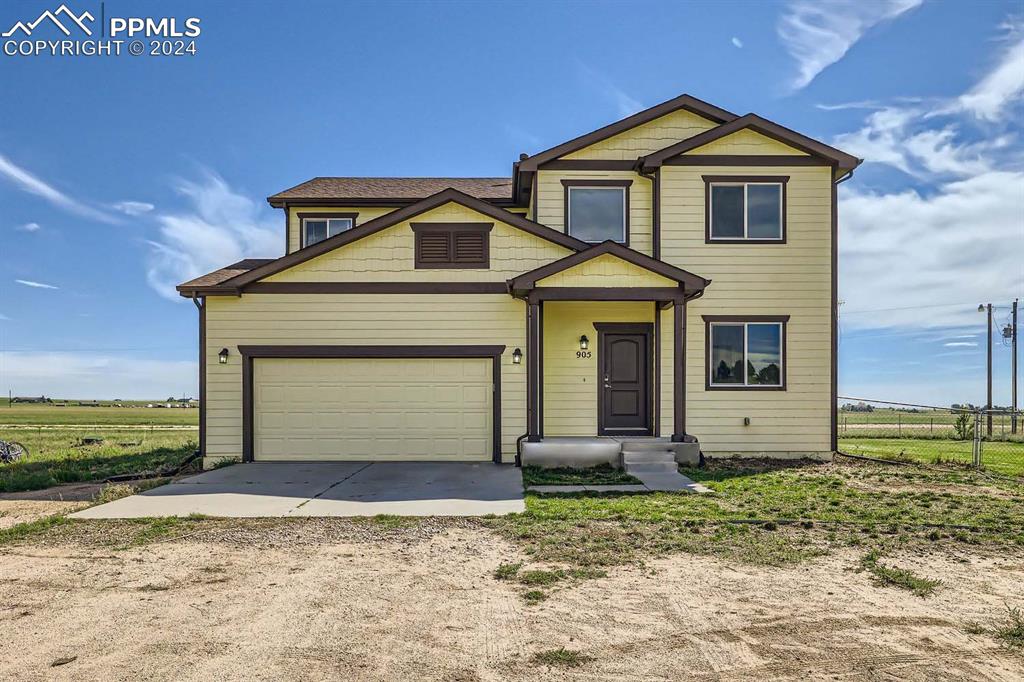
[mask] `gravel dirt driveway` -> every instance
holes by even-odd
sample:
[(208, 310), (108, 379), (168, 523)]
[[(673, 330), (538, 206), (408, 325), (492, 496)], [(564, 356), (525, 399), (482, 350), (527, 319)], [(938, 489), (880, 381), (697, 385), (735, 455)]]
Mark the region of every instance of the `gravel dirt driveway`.
[[(500, 563), (525, 560), (514, 546), (475, 523), (427, 519), (407, 527), (390, 528), (340, 519), (314, 519), (288, 524), (252, 521), (219, 524), (215, 531), (118, 551), (97, 541), (119, 531), (115, 521), (81, 526), (73, 538), (0, 547), (0, 615), (5, 639), (0, 654), (0, 679), (57, 679), (474, 680), (681, 680), (821, 679), (826, 680), (1020, 680), (1024, 674), (1022, 655), (1003, 649), (989, 634), (968, 634), (970, 620), (985, 624), (1005, 614), (1004, 604), (1021, 600), (1024, 557), (942, 554), (893, 558), (907, 567), (944, 581), (935, 595), (927, 599), (872, 584), (867, 574), (854, 571), (860, 553), (843, 550), (791, 568), (755, 567), (687, 554), (609, 570), (607, 577), (566, 584), (538, 606), (525, 604), (520, 587), (491, 575)], [(531, 660), (534, 654), (562, 646), (593, 657), (576, 668), (554, 668)]]

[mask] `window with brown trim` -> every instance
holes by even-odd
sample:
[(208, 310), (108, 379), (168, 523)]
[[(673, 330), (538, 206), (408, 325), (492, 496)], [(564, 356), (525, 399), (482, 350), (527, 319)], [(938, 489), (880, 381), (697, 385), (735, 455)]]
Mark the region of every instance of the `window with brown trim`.
[(789, 176), (705, 176), (705, 215), (707, 243), (786, 243), (786, 193)]
[(472, 269), (489, 269), (489, 234), (493, 227), (493, 223), (412, 223), (412, 228), (415, 235), (415, 268), (420, 269), (461, 268)]
[(346, 231), (354, 227), (358, 213), (350, 212), (339, 213), (335, 212), (309, 212), (296, 214), (300, 221), (300, 248), (304, 248)]
[(566, 233), (576, 238), (589, 243), (598, 243), (610, 240), (629, 246), (629, 189), (633, 180), (614, 180), (594, 179), (592, 180), (561, 180), (564, 190), (564, 210)]
[(786, 340), (786, 328), (789, 316), (709, 316), (703, 316), (705, 323), (706, 360), (706, 390), (785, 390)]

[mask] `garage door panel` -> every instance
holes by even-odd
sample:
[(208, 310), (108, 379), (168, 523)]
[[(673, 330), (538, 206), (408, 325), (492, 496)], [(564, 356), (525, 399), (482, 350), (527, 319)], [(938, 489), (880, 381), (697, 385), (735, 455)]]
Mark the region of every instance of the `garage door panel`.
[(254, 360), (253, 394), (254, 455), (256, 459), (417, 459), (490, 460), (492, 445), (492, 368), (490, 359), (439, 358), (435, 359), (258, 359)]

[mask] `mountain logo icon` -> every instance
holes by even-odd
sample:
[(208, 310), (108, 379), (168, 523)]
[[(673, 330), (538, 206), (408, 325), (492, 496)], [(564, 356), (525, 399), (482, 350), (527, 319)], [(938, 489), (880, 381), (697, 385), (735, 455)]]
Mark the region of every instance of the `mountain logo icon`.
[(71, 36), (71, 32), (61, 21), (59, 16), (63, 16), (65, 20), (71, 22), (88, 36), (92, 35), (91, 29), (84, 23), (86, 20), (90, 22), (94, 21), (94, 16), (87, 11), (80, 15), (76, 15), (64, 3), (55, 11), (46, 10), (34, 21), (27, 23), (20, 21), (16, 22), (9, 30), (1, 34), (4, 38), (13, 36), (16, 32), (21, 31), (26, 37), (31, 36), (33, 31), (46, 20), (52, 22), (65, 36)]

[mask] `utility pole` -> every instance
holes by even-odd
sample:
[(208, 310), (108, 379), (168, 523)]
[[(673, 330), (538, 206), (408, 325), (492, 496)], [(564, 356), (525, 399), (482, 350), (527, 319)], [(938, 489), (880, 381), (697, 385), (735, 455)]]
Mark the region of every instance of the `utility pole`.
[(1012, 375), (1011, 380), (1012, 399), (1011, 410), (1011, 434), (1017, 434), (1018, 418), (1017, 412), (1018, 406), (1018, 376), (1017, 357), (1018, 321), (1018, 305), (1019, 299), (1015, 299), (1012, 304), (1011, 320), (1011, 324), (1003, 330), (1003, 337), (1011, 339), (1011, 371)]
[(987, 390), (986, 407), (987, 413), (986, 428), (987, 436), (991, 438), (993, 425), (992, 412), (992, 337), (992, 311), (993, 305), (990, 303), (986, 305), (979, 305), (978, 311), (983, 312), (987, 311)]

